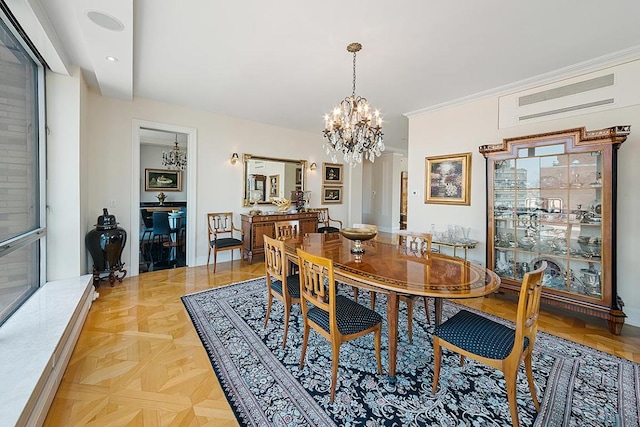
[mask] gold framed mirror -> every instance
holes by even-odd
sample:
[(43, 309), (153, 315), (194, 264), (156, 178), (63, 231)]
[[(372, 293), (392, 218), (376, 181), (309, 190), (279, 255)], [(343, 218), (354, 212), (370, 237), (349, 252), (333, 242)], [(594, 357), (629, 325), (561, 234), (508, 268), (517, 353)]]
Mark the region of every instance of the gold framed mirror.
[(244, 174), (244, 185), (243, 206), (248, 207), (255, 203), (260, 204), (271, 204), (271, 198), (283, 198), (291, 199), (291, 192), (297, 190), (304, 191), (306, 186), (306, 170), (307, 164), (306, 160), (299, 160), (267, 157), (248, 154), (243, 154)]

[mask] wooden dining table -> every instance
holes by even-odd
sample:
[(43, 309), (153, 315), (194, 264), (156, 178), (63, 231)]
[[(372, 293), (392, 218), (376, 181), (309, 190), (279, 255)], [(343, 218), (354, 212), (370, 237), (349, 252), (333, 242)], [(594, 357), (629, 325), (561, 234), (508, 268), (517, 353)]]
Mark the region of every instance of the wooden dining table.
[(365, 252), (361, 256), (350, 252), (355, 243), (338, 233), (321, 234), (313, 233), (291, 239), (285, 240), (285, 249), (290, 259), (297, 262), (296, 249), (299, 248), (306, 252), (333, 260), (335, 279), (360, 289), (366, 289), (387, 295), (387, 314), (389, 349), (389, 377), (395, 381), (398, 332), (399, 295), (424, 296), (435, 299), (435, 319), (436, 325), (440, 324), (442, 317), (442, 299), (455, 299), (479, 297), (495, 292), (500, 287), (500, 279), (497, 274), (478, 264), (441, 254), (430, 253), (425, 256), (416, 256), (399, 246), (373, 240), (362, 242)]

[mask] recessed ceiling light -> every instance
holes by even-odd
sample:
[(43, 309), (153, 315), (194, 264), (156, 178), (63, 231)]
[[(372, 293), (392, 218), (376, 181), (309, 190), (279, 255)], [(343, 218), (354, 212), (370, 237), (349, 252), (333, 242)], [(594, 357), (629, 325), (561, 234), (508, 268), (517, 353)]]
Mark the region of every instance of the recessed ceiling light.
[(116, 18), (104, 12), (91, 10), (87, 12), (87, 17), (93, 22), (97, 25), (103, 28), (114, 31), (122, 31), (124, 28), (124, 24)]
[(119, 60), (115, 57), (111, 56), (107, 56), (106, 59), (111, 62), (116, 62)]

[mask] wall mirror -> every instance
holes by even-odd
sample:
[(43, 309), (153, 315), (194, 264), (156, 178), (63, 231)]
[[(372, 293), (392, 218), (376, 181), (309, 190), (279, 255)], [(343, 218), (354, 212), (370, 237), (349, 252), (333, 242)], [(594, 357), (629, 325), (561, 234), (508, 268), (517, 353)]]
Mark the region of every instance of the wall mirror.
[(306, 160), (297, 160), (265, 157), (248, 154), (244, 154), (243, 158), (244, 168), (244, 191), (243, 206), (250, 206), (255, 202), (258, 204), (271, 204), (271, 198), (277, 198), (284, 197), (291, 200), (291, 192), (297, 190), (304, 191), (306, 184)]

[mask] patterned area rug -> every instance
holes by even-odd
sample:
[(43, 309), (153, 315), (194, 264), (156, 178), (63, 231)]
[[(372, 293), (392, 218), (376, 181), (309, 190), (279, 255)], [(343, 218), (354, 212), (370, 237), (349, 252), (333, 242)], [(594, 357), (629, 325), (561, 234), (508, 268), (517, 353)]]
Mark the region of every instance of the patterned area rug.
[[(372, 335), (342, 344), (335, 402), (329, 403), (331, 352), (330, 343), (312, 330), (303, 370), (298, 369), (302, 336), (299, 306), (294, 306), (286, 348), (282, 349), (283, 306), (275, 300), (267, 329), (263, 327), (266, 310), (266, 281), (260, 278), (181, 297), (208, 354), (213, 367), (241, 426), (512, 426), (502, 373), (470, 360), (460, 368), (458, 355), (444, 351), (439, 388), (436, 394), (431, 394), (433, 357), (431, 342), (432, 324), (426, 324), (424, 309), (418, 300), (414, 309), (413, 345), (408, 342), (405, 304), (401, 303), (396, 383), (391, 385), (386, 375), (377, 375)], [(541, 405), (540, 415), (535, 411), (522, 364), (518, 377), (518, 410), (522, 426), (639, 426), (640, 365), (543, 333), (539, 333), (533, 360), (534, 374)], [(444, 301), (444, 318), (449, 317), (460, 309), (459, 305)], [(386, 322), (383, 326), (383, 369), (387, 368)], [(386, 313), (386, 300), (379, 294), (376, 311)], [(362, 291), (361, 302), (369, 300), (367, 293)]]

